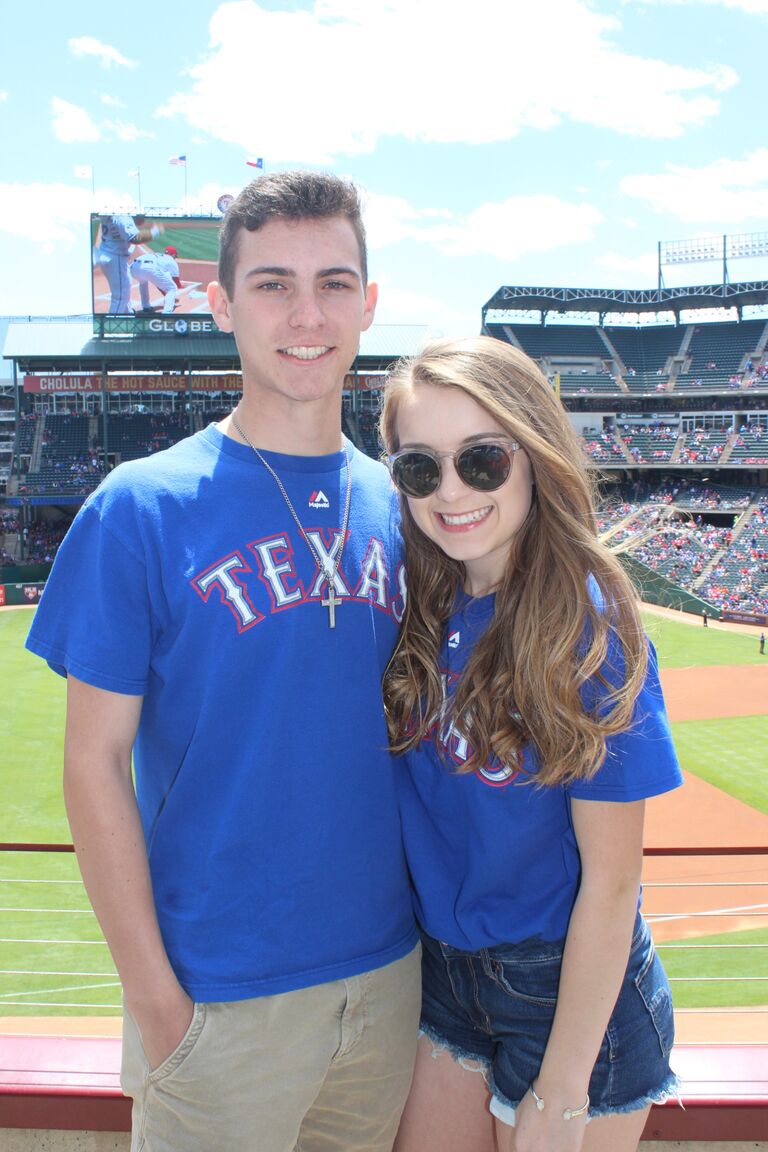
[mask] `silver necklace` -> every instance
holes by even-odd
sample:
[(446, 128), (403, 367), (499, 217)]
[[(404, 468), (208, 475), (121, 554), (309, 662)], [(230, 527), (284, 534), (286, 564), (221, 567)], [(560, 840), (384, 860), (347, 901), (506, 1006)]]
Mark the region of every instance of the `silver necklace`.
[(329, 614), (329, 628), (335, 628), (335, 608), (343, 603), (343, 598), (336, 596), (335, 585), (347, 533), (351, 501), (351, 470), (348, 450), (345, 443), (345, 457), (347, 472), (347, 484), (344, 513), (341, 528), (341, 536), (333, 566), (329, 565), (325, 558), (321, 556), (305, 530), (297, 513), (278, 474), (246, 435), (233, 411), (231, 415), (232, 422), (239, 435), (251, 449), (276, 482), (278, 488), (328, 587), (327, 597), (321, 601), (322, 606), (327, 607)]

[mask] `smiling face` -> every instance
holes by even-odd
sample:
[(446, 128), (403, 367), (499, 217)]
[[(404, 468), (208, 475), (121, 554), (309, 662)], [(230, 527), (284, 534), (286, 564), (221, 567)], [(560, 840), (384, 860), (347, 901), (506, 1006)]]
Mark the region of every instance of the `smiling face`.
[(455, 470), (452, 457), (457, 450), (478, 440), (509, 440), (509, 432), (469, 395), (457, 388), (420, 383), (398, 400), (396, 418), (398, 448), (426, 448), (442, 456), (440, 485), (432, 495), (422, 499), (406, 497), (409, 509), (418, 528), (450, 557), (464, 564), (466, 574), (465, 589), (471, 596), (483, 595), (498, 585), (502, 578), (512, 542), (528, 515), (531, 506), (533, 478), (529, 458), (521, 448), (515, 453), (512, 470), (502, 486), (491, 492), (480, 492), (466, 485)]
[(228, 294), (219, 283), (209, 287), (209, 300), (216, 323), (222, 330), (234, 333), (242, 362), (244, 398), (258, 412), (262, 425), (271, 418), (288, 420), (298, 407), (312, 401), (327, 402), (338, 408), (344, 377), (356, 356), (361, 333), (372, 324), (376, 299), (376, 285), (364, 287), (359, 244), (350, 222), (341, 216), (318, 219), (271, 219), (255, 232), (245, 229), (239, 234), (232, 292)]

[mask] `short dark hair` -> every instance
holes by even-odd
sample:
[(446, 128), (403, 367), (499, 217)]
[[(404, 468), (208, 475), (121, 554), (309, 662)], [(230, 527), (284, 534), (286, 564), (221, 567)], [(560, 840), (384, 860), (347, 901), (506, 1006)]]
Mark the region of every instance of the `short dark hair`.
[(353, 228), (359, 246), (363, 284), (367, 286), (367, 246), (358, 191), (352, 183), (329, 173), (295, 170), (259, 176), (246, 186), (227, 209), (220, 232), (219, 245), (218, 279), (229, 297), (233, 297), (235, 268), (238, 254), (238, 240), (241, 230), (257, 231), (272, 219), (303, 220), (325, 219), (339, 216), (347, 219)]

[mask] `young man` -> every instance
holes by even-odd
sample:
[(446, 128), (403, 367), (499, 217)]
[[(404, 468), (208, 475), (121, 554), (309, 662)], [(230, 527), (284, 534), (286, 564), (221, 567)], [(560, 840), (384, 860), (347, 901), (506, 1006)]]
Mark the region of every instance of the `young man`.
[(69, 678), (64, 794), (83, 877), (122, 980), (125, 1006), (123, 1086), (134, 1099), (132, 1148), (151, 1152), (388, 1150), (410, 1082), (419, 1013), (419, 966), (379, 686), (404, 607), (401, 556), (387, 473), (341, 437), (342, 380), (373, 317), (377, 290), (367, 282), (364, 234), (355, 190), (335, 177), (297, 172), (263, 177), (247, 187), (230, 207), (221, 231), (220, 282), (210, 286), (211, 309), (220, 327), (236, 336), (243, 369), (243, 397), (230, 417), (168, 450), (118, 468), (84, 506), (63, 544), (30, 634), (28, 646)]

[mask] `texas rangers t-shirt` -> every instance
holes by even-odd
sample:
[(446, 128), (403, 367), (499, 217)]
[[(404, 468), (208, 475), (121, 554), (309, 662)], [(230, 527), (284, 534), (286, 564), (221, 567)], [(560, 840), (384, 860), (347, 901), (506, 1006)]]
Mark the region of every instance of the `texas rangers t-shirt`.
[[(605, 762), (593, 779), (564, 786), (536, 786), (536, 758), (528, 746), (517, 765), (489, 764), (461, 776), (454, 770), (470, 757), (466, 739), (453, 729), (438, 724), (418, 748), (399, 759), (398, 786), (405, 845), (414, 888), (417, 919), (428, 934), (452, 946), (470, 951), (539, 936), (549, 942), (564, 939), (580, 879), (580, 859), (571, 816), (571, 799), (627, 802), (646, 798), (675, 788), (683, 782), (662, 697), (655, 652), (649, 641), (649, 666), (630, 729), (608, 740)], [(444, 633), (440, 659), (447, 695), (452, 693), (473, 648), (493, 616), (495, 595), (472, 599), (461, 593)]]

